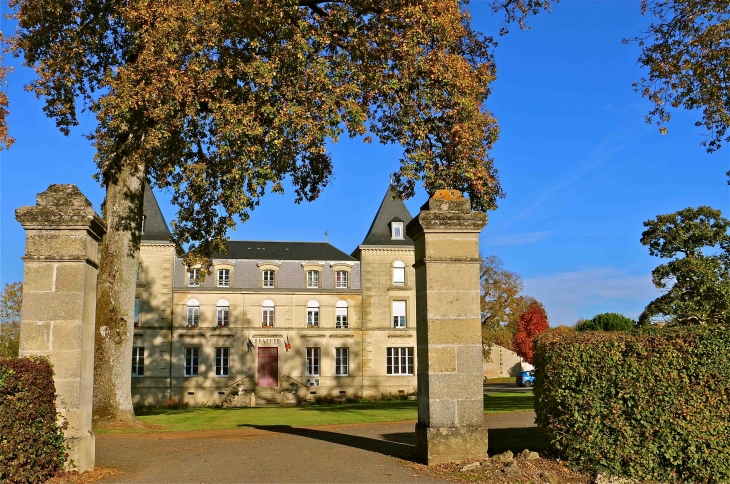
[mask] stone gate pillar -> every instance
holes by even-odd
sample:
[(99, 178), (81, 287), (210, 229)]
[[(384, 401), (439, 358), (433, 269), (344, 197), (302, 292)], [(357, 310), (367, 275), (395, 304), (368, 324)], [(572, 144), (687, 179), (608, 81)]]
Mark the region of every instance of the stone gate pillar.
[(469, 459), (486, 457), (488, 444), (483, 407), (481, 321), (480, 316), (479, 235), (486, 223), (486, 214), (470, 211), (470, 201), (454, 190), (438, 190), (421, 209), (421, 213), (407, 225), (407, 233), (415, 242), (415, 252), (417, 339), (418, 421), (416, 428), (416, 451), (421, 460), (428, 465)]
[(20, 341), (20, 356), (47, 356), (54, 365), (54, 381), (57, 393), (56, 407), (69, 424), (64, 435), (69, 448), (69, 458), (79, 472), (94, 468), (95, 440), (91, 430), (94, 356), (94, 330), (99, 244), (106, 230), (105, 225), (88, 200), (75, 186), (54, 184), (37, 196), (36, 206), (22, 207), (16, 210), (16, 218), (26, 231), (26, 244)]

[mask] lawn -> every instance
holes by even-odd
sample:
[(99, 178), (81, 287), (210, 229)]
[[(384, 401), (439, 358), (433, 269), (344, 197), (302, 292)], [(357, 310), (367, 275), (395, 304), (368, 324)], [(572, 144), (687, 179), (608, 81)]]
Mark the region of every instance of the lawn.
[[(417, 401), (383, 401), (347, 404), (315, 405), (300, 407), (264, 407), (223, 409), (202, 407), (182, 409), (164, 409), (140, 411), (137, 416), (144, 423), (153, 427), (136, 430), (141, 432), (160, 431), (177, 431), (231, 429), (250, 426), (270, 426), (274, 425), (301, 426), (365, 423), (411, 420), (417, 420)], [(534, 397), (530, 391), (526, 393), (492, 393), (484, 397), (485, 413), (499, 413), (532, 410)], [(130, 430), (95, 428), (96, 433), (109, 433), (130, 432)]]

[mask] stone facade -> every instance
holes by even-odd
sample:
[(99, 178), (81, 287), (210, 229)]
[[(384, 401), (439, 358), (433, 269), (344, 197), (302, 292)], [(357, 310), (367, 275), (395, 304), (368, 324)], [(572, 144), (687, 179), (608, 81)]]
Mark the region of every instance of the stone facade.
[[(386, 392), (410, 394), (416, 392), (416, 328), (414, 246), (401, 229), (400, 237), (392, 239), (391, 224), (402, 226), (412, 218), (405, 207), (389, 190), (364, 242), (350, 256), (325, 243), (231, 241), (228, 253), (213, 256), (213, 270), (201, 284), (189, 279), (190, 270), (166, 238), (167, 226), (150, 189), (145, 194), (145, 224), (148, 229), (142, 236), (137, 294), (139, 314), (134, 334), (132, 393), (135, 405), (156, 405), (171, 401), (195, 405), (231, 403), (241, 387), (256, 394), (258, 401), (292, 401), (296, 397), (307, 400), (318, 396), (335, 396)], [(219, 324), (219, 310), (227, 308), (227, 325)], [(307, 276), (312, 270), (318, 274), (317, 288)], [(393, 313), (405, 309), (397, 328)], [(265, 270), (274, 274), (271, 283), (266, 282)], [(311, 312), (316, 309), (317, 325), (312, 324)], [(225, 271), (225, 280), (219, 280), (219, 271)], [(263, 313), (271, 309), (272, 322)], [(248, 397), (235, 400), (249, 402)]]
[(54, 381), (57, 393), (57, 409), (68, 424), (64, 432), (70, 460), (76, 470), (82, 472), (94, 468), (95, 452), (95, 439), (91, 430), (94, 358), (94, 327), (99, 244), (106, 230), (104, 223), (91, 207), (90, 203), (74, 185), (51, 185), (48, 190), (38, 195), (36, 206), (18, 208), (16, 217), (26, 231), (26, 250), (24, 258), (24, 287), (20, 341), (20, 356), (44, 356), (49, 358), (54, 368)]

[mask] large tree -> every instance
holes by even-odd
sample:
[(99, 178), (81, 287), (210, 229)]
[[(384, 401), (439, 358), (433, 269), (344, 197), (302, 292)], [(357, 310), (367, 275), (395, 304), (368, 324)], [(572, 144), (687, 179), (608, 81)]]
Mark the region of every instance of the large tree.
[(575, 326), (575, 331), (627, 331), (633, 329), (636, 325), (635, 321), (619, 313), (601, 313), (588, 320), (580, 320)]
[(730, 141), (730, 136), (727, 131), (730, 120), (730, 2), (726, 0), (642, 0), (642, 13), (650, 13), (654, 18), (645, 35), (633, 39), (643, 48), (638, 63), (648, 69), (648, 74), (634, 84), (636, 90), (655, 104), (646, 119), (661, 126), (662, 132), (666, 131), (665, 125), (671, 118), (671, 109), (680, 108), (700, 112), (701, 116), (696, 125), (706, 128), (707, 138), (703, 143), (709, 152), (719, 149), (723, 142)]
[[(282, 193), (289, 180), (299, 201), (315, 199), (331, 178), (332, 164), (325, 144), (345, 134), (403, 145), (403, 157), (392, 181), (400, 196), (410, 197), (419, 181), (430, 191), (447, 186), (467, 192), (475, 210), (492, 210), (503, 194), (489, 153), (498, 133), (496, 120), (484, 106), (495, 74), (492, 38), (471, 30), (466, 3), (453, 0), (404, 1), (224, 0), (121, 1), (117, 0), (8, 0), (20, 25), (12, 47), (38, 75), (28, 88), (46, 100), (44, 110), (65, 134), (76, 124), (79, 108), (95, 113), (99, 124), (90, 136), (97, 151), (98, 178), (107, 191), (103, 214), (109, 229), (103, 241), (97, 305), (94, 410), (95, 422), (133, 420), (128, 362), (131, 349), (133, 303), (144, 183), (173, 188), (172, 202), (179, 208), (173, 227), (173, 240), (189, 252), (188, 263), (210, 268), (209, 253), (225, 251), (226, 232), (239, 220), (245, 221), (267, 191)], [(550, 6), (543, 0), (495, 0), (494, 7), (504, 9), (507, 21), (523, 21), (528, 14)]]
[(544, 309), (537, 301), (531, 303), (527, 311), (520, 316), (518, 329), (514, 336), (513, 341), (514, 351), (522, 358), (526, 361), (532, 364), (534, 363), (534, 345), (533, 341), (534, 337), (548, 330), (549, 326), (547, 315)]
[(523, 309), (523, 299), (520, 295), (523, 287), (522, 280), (518, 274), (505, 269), (501, 259), (494, 254), (483, 258), (480, 264), (480, 299), (483, 345), (487, 347), (496, 344), (510, 348), (512, 337), (516, 329), (516, 322)]
[(652, 271), (653, 284), (665, 293), (648, 304), (639, 319), (639, 324), (644, 325), (653, 320), (685, 325), (724, 323), (730, 321), (730, 239), (728, 233), (730, 222), (722, 216), (720, 211), (706, 206), (687, 208), (671, 214), (662, 215), (643, 223), (647, 228), (642, 234), (641, 243), (648, 246), (650, 255), (672, 260), (660, 265)]
[(20, 328), (20, 324), (22, 304), (22, 292), (23, 290), (21, 281), (10, 284), (6, 283), (0, 295), (0, 357), (10, 358), (18, 356), (19, 348)]

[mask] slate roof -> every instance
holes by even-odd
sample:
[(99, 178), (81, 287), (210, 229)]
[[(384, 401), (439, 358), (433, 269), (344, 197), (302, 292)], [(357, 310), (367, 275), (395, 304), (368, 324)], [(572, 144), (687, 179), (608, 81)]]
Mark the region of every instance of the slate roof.
[(161, 241), (170, 242), (171, 234), (167, 224), (152, 190), (148, 184), (145, 184), (143, 207), (143, 213), (145, 217), (144, 226), (144, 232), (140, 238), (144, 241)]
[(326, 242), (291, 242), (257, 241), (228, 241), (228, 254), (213, 254), (212, 259), (245, 259), (268, 260), (291, 260), (314, 261), (357, 261), (355, 259)]
[[(413, 241), (405, 233), (405, 227), (413, 218), (402, 200), (398, 199), (393, 200), (394, 192), (389, 188), (386, 193), (384, 198), (367, 234), (361, 245), (414, 246)], [(391, 238), (391, 229), (389, 225), (391, 221), (400, 221), (404, 222), (404, 239), (400, 240)]]

